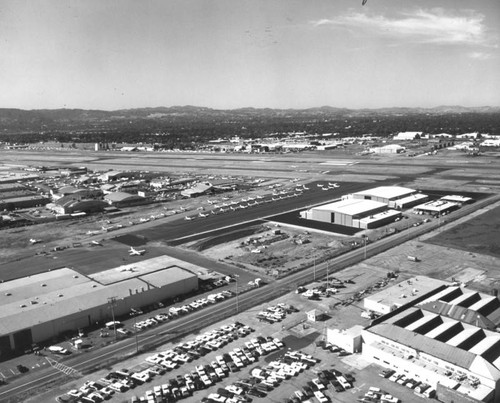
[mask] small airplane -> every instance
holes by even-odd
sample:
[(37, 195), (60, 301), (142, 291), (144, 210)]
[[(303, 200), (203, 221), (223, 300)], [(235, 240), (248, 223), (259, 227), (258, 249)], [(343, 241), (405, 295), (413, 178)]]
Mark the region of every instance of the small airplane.
[(317, 184), (317, 187), (323, 188), (324, 185), (322, 184)]
[(138, 256), (142, 255), (146, 252), (145, 248), (144, 250), (136, 250), (135, 248), (131, 247), (129, 251), (129, 255), (134, 256)]
[(29, 240), (32, 245), (39, 243), (43, 242), (42, 241), (41, 239), (36, 239), (32, 238)]
[(103, 245), (99, 242), (95, 240), (93, 240), (92, 242), (91, 240), (91, 245), (101, 246)]
[(309, 190), (309, 188), (304, 185), (302, 185), (303, 189), (305, 190)]
[(96, 235), (100, 233), (99, 231), (92, 231), (90, 230), (85, 234), (90, 235)]
[(203, 218), (208, 217), (209, 214), (204, 214), (200, 212), (198, 215), (199, 217)]
[(185, 216), (185, 220), (192, 220), (195, 218), (192, 216)]
[(337, 188), (341, 186), (336, 183), (329, 183), (331, 182), (328, 183), (329, 187)]

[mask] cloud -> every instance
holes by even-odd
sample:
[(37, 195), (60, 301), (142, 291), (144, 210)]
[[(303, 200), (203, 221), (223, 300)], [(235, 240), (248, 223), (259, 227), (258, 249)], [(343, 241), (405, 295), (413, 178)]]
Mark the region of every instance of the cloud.
[(411, 13), (401, 13), (397, 18), (390, 18), (380, 15), (370, 15), (357, 12), (353, 12), (330, 19), (322, 19), (311, 22), (314, 27), (331, 26), (344, 27), (391, 37), (405, 38), (420, 43), (479, 45), (487, 46), (489, 43), (484, 22), (484, 15), (470, 11), (464, 12), (460, 15), (453, 15), (447, 14), (441, 9), (434, 9), (430, 10), (417, 10)]
[(492, 58), (492, 54), (491, 53), (483, 52), (470, 52), (469, 54), (468, 52), (468, 57), (478, 60), (487, 60)]

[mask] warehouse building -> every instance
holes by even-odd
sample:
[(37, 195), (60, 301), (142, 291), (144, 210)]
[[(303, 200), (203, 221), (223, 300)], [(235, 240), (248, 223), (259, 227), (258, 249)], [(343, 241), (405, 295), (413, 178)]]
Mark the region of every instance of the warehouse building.
[(392, 221), (401, 216), (400, 212), (393, 210), (388, 210), (386, 204), (378, 201), (349, 198), (325, 205), (314, 207), (309, 210), (300, 212), (302, 218), (357, 228), (374, 228)]
[[(389, 295), (397, 295), (401, 289), (400, 285), (393, 286), (393, 290), (386, 290), (386, 307), (399, 306), (396, 310), (375, 320), (363, 332), (363, 357), (376, 364), (393, 369), (399, 374), (430, 385), (435, 388), (440, 401), (460, 403), (467, 402), (496, 402), (500, 400), (500, 334), (492, 330), (500, 325), (500, 302), (497, 297), (466, 290), (456, 285), (439, 282), (434, 290), (430, 290), (424, 295), (414, 291), (415, 297), (406, 304), (396, 298), (391, 303)], [(411, 279), (413, 284), (424, 284), (423, 278)], [(438, 281), (429, 278), (428, 282)]]
[(378, 187), (359, 192), (357, 192), (347, 196), (355, 199), (372, 200), (384, 203), (391, 208), (399, 208), (401, 209), (410, 207), (428, 200), (428, 196), (420, 193), (416, 190), (398, 186), (381, 186)]
[(48, 341), (67, 331), (73, 331), (111, 320), (112, 315), (109, 298), (113, 297), (113, 312), (116, 318), (128, 314), (132, 308), (138, 308), (194, 291), (198, 288), (198, 278), (195, 274), (198, 267), (163, 255), (156, 258), (98, 273), (92, 279), (82, 275), (71, 269), (65, 268), (14, 280), (0, 284), (0, 356), (16, 351), (21, 352), (31, 347), (32, 343)]
[(140, 205), (149, 203), (149, 200), (143, 197), (124, 192), (112, 192), (104, 195), (104, 200), (110, 205), (117, 207), (126, 207)]
[(432, 201), (422, 204), (418, 205), (413, 208), (413, 211), (418, 214), (443, 215), (445, 215), (459, 208), (461, 206), (457, 203), (441, 199), (439, 200)]

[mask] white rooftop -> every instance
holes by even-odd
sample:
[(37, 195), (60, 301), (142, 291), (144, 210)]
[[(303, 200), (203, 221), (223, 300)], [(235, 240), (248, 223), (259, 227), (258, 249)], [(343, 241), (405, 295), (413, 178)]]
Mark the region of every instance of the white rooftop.
[(134, 263), (120, 266), (116, 268), (92, 274), (88, 276), (101, 284), (111, 284), (135, 277), (142, 276), (168, 268), (180, 268), (188, 271), (196, 275), (200, 272), (204, 272), (207, 271), (203, 268), (195, 265), (166, 255), (144, 260)]
[(387, 204), (370, 200), (356, 199), (346, 199), (337, 202), (315, 207), (312, 209), (321, 210), (325, 210), (348, 215), (355, 215), (364, 213), (381, 207), (385, 207)]
[(383, 198), (391, 199), (404, 197), (409, 195), (415, 192), (415, 190), (409, 188), (397, 186), (382, 186), (370, 189), (354, 193), (354, 194), (359, 195), (376, 197)]

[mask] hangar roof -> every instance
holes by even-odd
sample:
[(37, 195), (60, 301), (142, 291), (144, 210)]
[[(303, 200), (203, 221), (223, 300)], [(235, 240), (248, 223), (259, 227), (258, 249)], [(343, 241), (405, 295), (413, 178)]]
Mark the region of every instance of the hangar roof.
[(114, 202), (119, 202), (130, 199), (138, 199), (143, 197), (124, 192), (111, 192), (104, 196), (106, 200), (108, 200)]
[[(175, 268), (180, 269), (184, 272), (190, 272), (194, 275), (205, 271), (203, 268), (181, 260), (165, 255), (144, 260), (134, 263), (120, 266), (116, 268), (96, 273), (90, 274), (89, 277), (101, 284), (111, 284), (139, 276), (143, 276), (169, 268)], [(173, 272), (174, 276), (177, 272)]]
[(176, 266), (171, 266), (167, 269), (141, 276), (139, 278), (149, 284), (155, 287), (162, 287), (166, 285), (174, 282), (178, 282), (186, 279), (196, 277), (196, 275), (191, 272)]
[(317, 207), (313, 207), (313, 209), (318, 210), (329, 210), (337, 213), (349, 215), (356, 215), (365, 213), (369, 214), (370, 211), (386, 206), (385, 203), (369, 200), (357, 199), (347, 199)]
[(396, 199), (404, 197), (416, 192), (414, 189), (396, 186), (382, 186), (374, 188), (354, 193), (356, 195), (370, 196), (374, 197), (392, 199)]
[(437, 289), (442, 286), (448, 285), (451, 283), (423, 276), (417, 276), (415, 277), (401, 282), (372, 295), (366, 297), (365, 299), (377, 302), (377, 303), (381, 304), (401, 306), (432, 291)]

